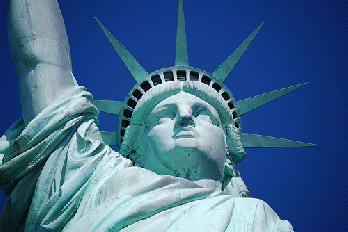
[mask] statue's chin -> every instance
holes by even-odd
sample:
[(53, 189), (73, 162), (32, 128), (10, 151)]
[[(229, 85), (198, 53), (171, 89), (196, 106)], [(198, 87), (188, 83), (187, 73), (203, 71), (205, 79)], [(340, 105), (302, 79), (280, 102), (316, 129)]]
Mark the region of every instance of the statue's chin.
[(197, 140), (193, 139), (181, 139), (177, 141), (177, 146), (175, 146), (173, 150), (161, 153), (156, 156), (156, 161), (152, 163), (150, 169), (158, 174), (175, 176), (195, 181), (204, 179), (208, 179), (216, 181), (221, 181), (223, 176), (223, 167), (220, 171), (216, 163), (212, 160), (205, 154), (196, 147)]
[[(188, 179), (194, 181), (204, 179), (208, 179), (216, 181), (221, 181), (223, 176), (224, 164), (226, 158), (225, 153), (214, 151), (209, 144), (203, 144), (201, 139), (196, 137), (185, 134), (165, 141), (167, 142), (158, 143), (158, 140), (152, 141), (148, 143), (141, 149), (143, 153), (143, 167), (156, 173), (162, 175), (169, 175)], [(219, 160), (214, 156), (220, 156)], [(220, 159), (224, 161), (220, 163)]]
[(194, 148), (198, 147), (199, 143), (198, 145), (198, 140), (196, 138), (190, 137), (185, 137), (187, 138), (183, 137), (185, 138), (179, 138), (175, 140), (175, 144), (177, 147), (190, 148)]

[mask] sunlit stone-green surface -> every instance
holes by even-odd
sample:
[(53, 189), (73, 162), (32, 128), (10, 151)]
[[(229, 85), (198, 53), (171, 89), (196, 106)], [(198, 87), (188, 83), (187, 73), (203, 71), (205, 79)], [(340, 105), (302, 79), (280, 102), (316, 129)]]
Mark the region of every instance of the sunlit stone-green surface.
[[(289, 221), (281, 220), (264, 201), (249, 197), (249, 193), (238, 171), (238, 164), (244, 157), (239, 108), (229, 90), (222, 83), (259, 31), (262, 25), (215, 72), (216, 77), (188, 66), (188, 60), (183, 8), (183, 2), (179, 1), (176, 66), (149, 76), (131, 54), (98, 22), (119, 55), (138, 83), (124, 103), (93, 101), (92, 96), (84, 87), (79, 86), (72, 73), (69, 48), (63, 20), (56, 0), (11, 0), (10, 4), (9, 33), (11, 51), (19, 79), (23, 117), (12, 125), (0, 139), (0, 186), (9, 198), (0, 219), (1, 231), (293, 231)], [(101, 134), (98, 128), (98, 110), (120, 115), (120, 131)], [(248, 146), (312, 146), (313, 144), (294, 143), (252, 135), (248, 137)], [(238, 102), (246, 112), (277, 98), (298, 87), (255, 98), (260, 100), (246, 100)], [(107, 144), (119, 143), (121, 151), (115, 152)]]

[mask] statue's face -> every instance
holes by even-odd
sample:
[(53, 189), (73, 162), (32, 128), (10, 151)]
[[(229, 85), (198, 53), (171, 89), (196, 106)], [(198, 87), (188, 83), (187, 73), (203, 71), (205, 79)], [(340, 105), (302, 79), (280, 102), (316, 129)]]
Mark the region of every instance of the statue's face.
[(159, 103), (153, 110), (149, 116), (146, 125), (144, 142), (142, 151), (144, 160), (144, 167), (157, 173), (178, 176), (191, 180), (206, 179), (222, 180), (225, 160), (227, 154), (225, 137), (217, 111), (209, 104), (196, 96), (184, 92), (180, 92)]

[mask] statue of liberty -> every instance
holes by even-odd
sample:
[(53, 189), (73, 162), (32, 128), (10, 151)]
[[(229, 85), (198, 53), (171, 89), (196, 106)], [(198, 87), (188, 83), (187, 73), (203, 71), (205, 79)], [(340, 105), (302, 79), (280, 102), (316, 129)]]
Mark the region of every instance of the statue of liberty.
[[(291, 224), (282, 219), (262, 200), (251, 198), (238, 170), (238, 164), (245, 156), (244, 147), (287, 147), (314, 146), (312, 144), (265, 136), (241, 133), (241, 116), (302, 86), (297, 85), (235, 102), (233, 95), (223, 83), (262, 27), (263, 23), (211, 74), (189, 66), (182, 0), (179, 0), (175, 66), (158, 70), (149, 74), (104, 26), (97, 20), (98, 24), (137, 82), (123, 102), (95, 100), (85, 87), (79, 86), (72, 72), (68, 40), (58, 4), (55, 0), (11, 0), (9, 4), (9, 35), (10, 47), (19, 82), (23, 118), (14, 123), (0, 139), (0, 188), (5, 189), (8, 200), (0, 218), (0, 231), (293, 231)], [(118, 131), (98, 131), (98, 115), (99, 111), (119, 115)], [(108, 145), (119, 145), (119, 151), (112, 150)]]

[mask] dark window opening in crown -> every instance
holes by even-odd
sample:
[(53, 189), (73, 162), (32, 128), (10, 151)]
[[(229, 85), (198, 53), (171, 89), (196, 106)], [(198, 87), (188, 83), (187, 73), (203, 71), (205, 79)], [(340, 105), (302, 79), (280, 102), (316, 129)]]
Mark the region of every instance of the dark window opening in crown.
[(132, 94), (133, 96), (139, 100), (142, 96), (143, 95), (139, 90), (135, 90)]
[(201, 81), (201, 82), (205, 84), (210, 85), (211, 80), (208, 76), (204, 75), (203, 74)]
[(151, 86), (148, 81), (144, 81), (140, 86), (145, 92), (148, 91), (151, 87)]
[(182, 70), (178, 70), (176, 74), (177, 74), (177, 79), (181, 81), (186, 81), (186, 71)]
[(237, 118), (237, 114), (234, 110), (233, 115), (233, 119)]
[(128, 127), (130, 123), (128, 120), (122, 120), (121, 125), (123, 127)]
[(190, 74), (190, 81), (198, 81), (199, 77), (199, 74), (197, 72), (191, 71)]
[(151, 77), (151, 79), (153, 83), (154, 87), (155, 86), (158, 84), (162, 84), (162, 81), (159, 75), (155, 75)]
[(214, 88), (218, 93), (220, 91), (221, 87), (221, 86), (216, 83), (215, 82), (212, 86), (212, 88)]
[(234, 104), (231, 102), (229, 102), (228, 105), (230, 109), (233, 109), (234, 108)]
[(166, 72), (164, 72), (164, 77), (165, 81), (174, 81), (174, 77), (172, 72), (170, 71)]
[(227, 94), (229, 93), (224, 92), (221, 94), (225, 101), (229, 100), (230, 98), (231, 97)]
[(132, 111), (128, 110), (130, 109), (125, 109), (123, 113), (124, 117), (131, 118), (132, 115)]
[(134, 109), (137, 103), (137, 102), (132, 99), (129, 99), (127, 103), (127, 105), (133, 109)]

